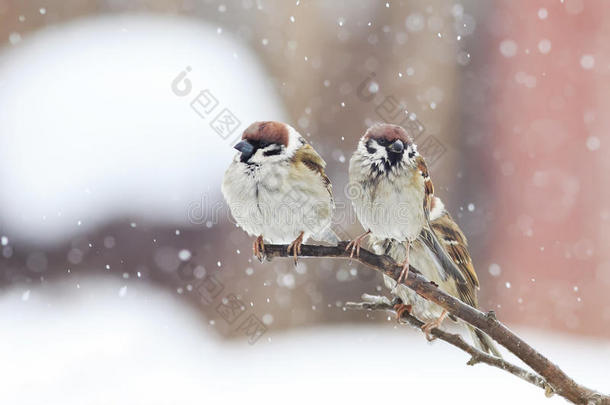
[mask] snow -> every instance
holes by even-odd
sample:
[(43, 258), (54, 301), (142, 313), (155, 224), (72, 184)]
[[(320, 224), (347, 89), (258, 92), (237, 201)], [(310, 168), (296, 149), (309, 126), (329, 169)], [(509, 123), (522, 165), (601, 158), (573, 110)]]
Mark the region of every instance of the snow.
[(498, 277), (501, 273), (501, 268), (498, 264), (494, 263), (491, 263), (489, 267), (489, 273), (494, 277)]
[(547, 54), (550, 52), (551, 48), (551, 41), (547, 39), (541, 39), (538, 44), (538, 48), (541, 53), (543, 54)]
[(517, 44), (512, 40), (508, 39), (501, 41), (499, 48), (500, 51), (503, 56), (508, 58), (513, 57), (516, 55), (518, 48)]
[(589, 136), (586, 141), (586, 145), (587, 147), (590, 151), (594, 151), (598, 150), (601, 144), (601, 143), (598, 137), (594, 136)]
[(595, 59), (593, 55), (589, 54), (586, 54), (581, 56), (580, 63), (581, 67), (586, 70), (592, 70), (595, 64)]
[(567, 12), (568, 13), (573, 15), (580, 14), (584, 9), (584, 0), (565, 0), (565, 8)]
[(425, 20), (424, 16), (420, 13), (411, 13), (406, 19), (406, 22), (405, 22), (407, 30), (411, 32), (417, 32), (423, 30), (425, 27)]
[(542, 20), (546, 19), (548, 16), (548, 10), (545, 8), (540, 8), (538, 11), (538, 17)]
[(186, 261), (190, 260), (191, 256), (192, 256), (191, 252), (187, 249), (183, 249), (178, 252), (178, 255), (181, 261)]
[(11, 45), (16, 45), (21, 42), (22, 38), (20, 34), (16, 32), (12, 32), (9, 36), (9, 41)]
[[(244, 335), (227, 342), (219, 339), (214, 326), (225, 321), (221, 318), (205, 322), (199, 312), (178, 295), (154, 288), (138, 280), (81, 279), (82, 289), (69, 281), (35, 287), (16, 286), (0, 294), (0, 321), (3, 330), (0, 348), (0, 397), (3, 403), (17, 405), (48, 403), (67, 405), (76, 404), (138, 404), (265, 403), (272, 404), (326, 402), (354, 403), (392, 403), (399, 402), (486, 404), (492, 402), (498, 404), (529, 403), (564, 404), (561, 398), (546, 399), (542, 391), (512, 376), (484, 365), (466, 366), (467, 356), (442, 342), (427, 343), (420, 333), (406, 327), (394, 327), (393, 321), (386, 324), (321, 326), (285, 332), (273, 331), (273, 316), (263, 316), (272, 326), (254, 345), (249, 345)], [(600, 390), (610, 391), (604, 370), (610, 359), (610, 342), (525, 331), (519, 333), (561, 366), (578, 381)]]
[[(209, 194), (213, 202), (220, 199), (219, 181), (234, 152), (231, 145), (244, 128), (255, 120), (268, 119), (284, 120), (285, 114), (278, 96), (270, 86), (259, 60), (243, 43), (227, 34), (217, 35), (215, 26), (179, 17), (161, 17), (145, 15), (119, 15), (79, 20), (68, 24), (48, 27), (23, 37), (17, 33), (11, 34), (11, 44), (0, 56), (0, 76), (3, 88), (0, 98), (0, 228), (13, 242), (26, 241), (49, 245), (104, 223), (137, 214), (139, 220), (188, 226), (190, 204), (201, 202), (203, 194)], [(211, 120), (225, 107), (241, 121), (240, 127), (224, 139), (210, 127)], [(218, 105), (208, 117), (200, 116), (191, 104), (205, 88), (217, 99)], [(192, 86), (189, 94), (182, 96), (173, 91), (172, 81), (188, 67), (192, 70), (186, 75)]]

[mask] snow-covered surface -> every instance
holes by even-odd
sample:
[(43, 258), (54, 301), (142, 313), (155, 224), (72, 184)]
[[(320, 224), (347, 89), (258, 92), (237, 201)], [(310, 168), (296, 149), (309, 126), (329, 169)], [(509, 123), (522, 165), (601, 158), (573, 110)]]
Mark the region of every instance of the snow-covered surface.
[[(239, 403), (376, 403), (561, 404), (566, 402), (556, 397), (548, 401), (540, 390), (509, 375), (483, 365), (467, 368), (465, 355), (441, 342), (427, 344), (421, 334), (406, 328), (379, 324), (367, 326), (342, 325), (310, 328), (274, 334), (273, 327), (252, 347), (242, 338), (228, 343), (221, 341), (199, 314), (176, 294), (154, 288), (139, 280), (120, 281), (92, 278), (80, 281), (79, 289), (74, 282), (52, 283), (36, 288), (16, 286), (0, 295), (0, 323), (2, 330), (0, 349), (0, 402), (5, 404), (188, 404)], [(610, 360), (610, 342), (522, 331), (524, 337), (558, 363), (579, 382), (610, 393), (607, 375)]]
[[(17, 46), (0, 51), (0, 228), (12, 240), (27, 240), (41, 243), (52, 242), (107, 221), (128, 216), (182, 225), (188, 225), (187, 211), (192, 204), (204, 204), (202, 197), (218, 198), (222, 174), (235, 151), (230, 147), (236, 138), (252, 121), (268, 119), (284, 120), (284, 109), (258, 59), (245, 44), (209, 24), (183, 18), (140, 15), (119, 15), (85, 19), (63, 25), (47, 27), (25, 37)], [(224, 139), (210, 128), (210, 122), (226, 107), (242, 122), (236, 131)], [(193, 110), (191, 103), (207, 88), (218, 103), (208, 115), (196, 104), (202, 116)], [(192, 83), (189, 95), (178, 95), (172, 89), (172, 82), (188, 66), (191, 70), (186, 77)], [(181, 80), (176, 87), (181, 91), (187, 86)], [(212, 99), (198, 98), (202, 103)]]

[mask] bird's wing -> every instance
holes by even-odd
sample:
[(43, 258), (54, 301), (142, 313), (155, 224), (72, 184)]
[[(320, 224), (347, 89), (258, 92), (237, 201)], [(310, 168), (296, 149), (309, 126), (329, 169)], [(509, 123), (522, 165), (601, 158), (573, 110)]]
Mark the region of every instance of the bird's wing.
[(302, 163), (309, 169), (321, 176), (323, 184), (326, 188), (334, 205), (331, 181), (325, 173), (324, 168), (326, 167), (326, 163), (310, 144), (305, 144), (297, 150), (293, 158), (296, 163)]
[(433, 229), (438, 236), (446, 250), (453, 260), (458, 266), (467, 280), (473, 285), (479, 287), (479, 281), (472, 263), (472, 260), (469, 253), (467, 239), (459, 227), (446, 211), (442, 216), (432, 221), (431, 225)]
[(442, 276), (445, 281), (450, 276), (457, 281), (458, 284), (466, 284), (466, 280), (463, 275), (461, 270), (446, 249), (446, 244), (442, 243), (430, 222), (430, 211), (434, 195), (434, 187), (429, 175), (427, 167), (423, 157), (418, 156), (416, 160), (418, 171), (423, 178), (424, 186), (424, 196), (423, 207), (426, 220), (426, 224), (418, 237), (436, 256), (439, 260), (445, 272)]

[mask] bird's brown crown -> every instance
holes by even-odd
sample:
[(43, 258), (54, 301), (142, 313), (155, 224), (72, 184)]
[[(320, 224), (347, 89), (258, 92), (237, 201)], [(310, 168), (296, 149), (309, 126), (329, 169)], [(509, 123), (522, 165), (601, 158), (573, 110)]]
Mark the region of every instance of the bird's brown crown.
[(380, 123), (372, 126), (367, 130), (364, 136), (364, 139), (373, 139), (377, 140), (382, 139), (389, 141), (390, 143), (400, 139), (405, 145), (409, 145), (413, 142), (407, 133), (405, 129), (400, 126), (396, 125)]
[(263, 142), (274, 143), (286, 146), (288, 146), (289, 132), (285, 124), (274, 121), (260, 121), (252, 124), (245, 130), (242, 136), (243, 140)]

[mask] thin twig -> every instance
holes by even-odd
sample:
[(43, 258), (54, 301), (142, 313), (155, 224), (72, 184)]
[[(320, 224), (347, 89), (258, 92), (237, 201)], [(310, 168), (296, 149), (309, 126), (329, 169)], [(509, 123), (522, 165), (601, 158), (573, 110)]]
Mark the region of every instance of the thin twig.
[[(505, 360), (485, 353), (466, 342), (461, 335), (449, 333), (437, 328), (435, 328), (430, 331), (433, 336), (450, 344), (468, 353), (471, 357), (467, 364), (472, 365), (483, 363), (511, 373), (519, 378), (545, 390), (549, 397), (553, 393), (552, 389), (543, 378), (536, 374), (528, 371)], [(347, 309), (358, 310), (367, 310), (390, 311), (396, 313), (393, 307), (385, 297), (370, 297), (377, 300), (356, 303), (354, 302), (347, 302), (344, 307)], [(407, 321), (408, 323), (421, 331), (424, 322), (411, 315), (408, 311), (404, 311), (401, 316), (401, 320)]]
[[(497, 320), (493, 312), (484, 313), (443, 292), (434, 284), (427, 280), (411, 265), (406, 279), (403, 284), (425, 298), (437, 304), (455, 316), (486, 333), (520, 359), (546, 380), (555, 393), (576, 404), (597, 405), (610, 405), (610, 397), (602, 394), (578, 384), (562, 370)], [(387, 256), (376, 255), (362, 248), (359, 258), (353, 258), (369, 267), (397, 280), (402, 268)], [(304, 257), (349, 258), (349, 252), (345, 251), (348, 242), (341, 242), (336, 246), (302, 245), (300, 256)], [(288, 245), (265, 245), (265, 252), (268, 258), (293, 256), (288, 254)]]

